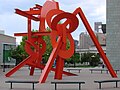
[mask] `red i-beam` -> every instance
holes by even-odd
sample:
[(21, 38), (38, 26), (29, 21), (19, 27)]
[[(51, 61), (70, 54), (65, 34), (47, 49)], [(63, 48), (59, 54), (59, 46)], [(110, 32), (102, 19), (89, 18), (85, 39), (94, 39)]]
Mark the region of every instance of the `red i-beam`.
[[(79, 14), (80, 17), (88, 32), (96, 47), (104, 62), (110, 73), (112, 77), (116, 78), (117, 76), (112, 67), (110, 63), (103, 50), (101, 47), (101, 46), (98, 41), (93, 31), (92, 30), (92, 29), (89, 24), (84, 14), (81, 9), (82, 8), (78, 8), (72, 13), (75, 15)], [(39, 83), (44, 83), (47, 77), (51, 67), (51, 64), (53, 64), (54, 58), (52, 57), (56, 56), (57, 51), (59, 51), (59, 46), (62, 44), (58, 44), (60, 45), (56, 46), (55, 50), (56, 48), (55, 52), (56, 50), (56, 53), (52, 53), (51, 57), (50, 57), (48, 62), (44, 70), (44, 71), (41, 76), (39, 81), (41, 82)], [(59, 18), (60, 15), (58, 13), (58, 17), (57, 15), (53, 20), (54, 22), (54, 20)], [(64, 16), (65, 13), (61, 13), (61, 16), (63, 14)], [(62, 64), (60, 65), (63, 65), (62, 62), (59, 62)], [(61, 58), (61, 60), (59, 59), (61, 61), (63, 60)], [(61, 73), (60, 75), (57, 76), (60, 77)], [(67, 19), (66, 23), (68, 21)], [(60, 43), (59, 40), (58, 43)]]
[(76, 14), (74, 15), (79, 14), (80, 17), (88, 32), (90, 36), (96, 47), (98, 51), (101, 56), (101, 57), (103, 60), (110, 73), (112, 77), (116, 78), (117, 76), (112, 67), (109, 61), (102, 48), (101, 47), (101, 46), (98, 41), (93, 31), (92, 30), (92, 29), (89, 24), (81, 8), (77, 8), (74, 12), (73, 14)]

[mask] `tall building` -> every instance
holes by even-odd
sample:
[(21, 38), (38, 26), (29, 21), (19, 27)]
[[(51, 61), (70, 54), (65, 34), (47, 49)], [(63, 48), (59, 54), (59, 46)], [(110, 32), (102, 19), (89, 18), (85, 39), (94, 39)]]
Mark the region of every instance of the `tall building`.
[(95, 22), (94, 25), (94, 31), (98, 33), (101, 29), (102, 27), (102, 22)]
[(107, 46), (106, 45), (106, 34), (100, 33), (96, 33), (96, 36), (100, 44), (101, 45)]
[[(79, 48), (82, 49), (88, 49), (92, 46), (94, 46), (94, 44), (92, 40), (89, 35), (90, 34), (88, 34), (84, 32), (82, 32), (79, 37)], [(106, 34), (101, 33), (97, 32), (99, 33), (95, 33), (96, 36), (101, 46), (103, 45), (106, 46)]]
[(75, 48), (78, 48), (78, 45), (79, 41), (78, 40), (74, 40)]
[(107, 3), (107, 11), (106, 9), (107, 13), (107, 17), (106, 28), (107, 38), (106, 42), (107, 40), (106, 44), (107, 48), (106, 46), (106, 52), (107, 56), (111, 63), (114, 69), (120, 69), (120, 0), (107, 0), (106, 5)]
[(84, 49), (89, 49), (90, 46), (94, 44), (93, 43), (90, 37), (86, 32), (82, 32), (79, 37), (79, 48)]

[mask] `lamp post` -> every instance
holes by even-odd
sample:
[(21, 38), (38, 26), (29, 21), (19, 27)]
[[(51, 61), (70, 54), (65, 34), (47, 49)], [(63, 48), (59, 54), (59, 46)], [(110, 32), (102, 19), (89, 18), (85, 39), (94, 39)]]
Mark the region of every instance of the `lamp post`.
[(93, 58), (96, 56), (94, 55), (90, 56)]

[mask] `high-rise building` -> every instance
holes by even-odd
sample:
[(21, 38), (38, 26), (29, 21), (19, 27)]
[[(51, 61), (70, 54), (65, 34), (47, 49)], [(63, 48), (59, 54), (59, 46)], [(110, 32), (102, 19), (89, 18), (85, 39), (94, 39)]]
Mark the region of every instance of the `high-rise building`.
[(106, 9), (107, 13), (107, 17), (106, 28), (107, 37), (106, 44), (107, 48), (106, 46), (106, 52), (107, 56), (111, 63), (114, 69), (120, 69), (120, 0), (107, 0), (106, 5), (107, 3), (107, 11)]
[(94, 25), (94, 31), (97, 33), (101, 33), (105, 34), (106, 32), (106, 24), (102, 24), (102, 22), (95, 22)]
[[(84, 32), (82, 32), (79, 37), (79, 48), (82, 49), (88, 49), (92, 46), (94, 46), (94, 44), (92, 40), (89, 35), (90, 34), (88, 34)], [(101, 46), (104, 45), (102, 46), (106, 46), (106, 34), (100, 33), (95, 33), (96, 36)]]
[(78, 45), (79, 41), (78, 40), (74, 40), (75, 48), (78, 48)]
[(89, 49), (90, 46), (94, 44), (93, 43), (90, 37), (86, 32), (82, 32), (79, 37), (79, 48), (84, 49)]
[(96, 33), (96, 36), (101, 46), (103, 45), (106, 46), (106, 34), (100, 33)]
[(94, 25), (94, 31), (98, 33), (101, 29), (102, 27), (102, 22), (95, 22)]

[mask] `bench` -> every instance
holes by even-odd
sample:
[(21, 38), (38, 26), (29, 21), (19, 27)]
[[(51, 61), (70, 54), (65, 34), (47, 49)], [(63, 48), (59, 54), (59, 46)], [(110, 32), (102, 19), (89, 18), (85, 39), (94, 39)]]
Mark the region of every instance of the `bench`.
[[(120, 70), (116, 70), (118, 69), (114, 70), (116, 73), (117, 75), (118, 71), (120, 71)], [(106, 70), (107, 75), (109, 71), (110, 70)]]
[(93, 73), (93, 71), (101, 71), (102, 74), (103, 69), (88, 69), (92, 72), (90, 73)]
[(79, 86), (79, 90), (81, 90), (81, 84), (85, 84), (85, 82), (81, 81), (54, 81), (52, 82), (51, 83), (51, 84), (55, 84), (55, 90), (57, 90), (57, 84), (78, 84)]
[(78, 70), (79, 72), (79, 74), (82, 69), (74, 68), (72, 69), (66, 69), (70, 72), (72, 70)]
[(94, 83), (99, 83), (99, 88), (100, 90), (102, 86), (101, 85), (102, 83), (106, 83), (115, 82), (116, 84), (116, 89), (118, 86), (118, 82), (120, 82), (120, 80), (102, 80), (100, 81), (94, 81)]
[[(106, 71), (107, 75), (109, 71), (106, 69), (88, 69), (92, 72), (90, 73), (93, 73), (93, 71), (100, 71), (102, 75), (103, 70), (104, 71)], [(120, 70), (114, 70), (116, 73), (117, 75), (118, 71), (120, 71)]]
[(32, 83), (32, 90), (34, 90), (34, 84), (36, 84), (40, 82), (38, 81), (15, 81), (11, 80), (9, 81), (5, 81), (5, 83), (10, 83), (10, 89), (14, 88), (12, 87), (12, 83)]

